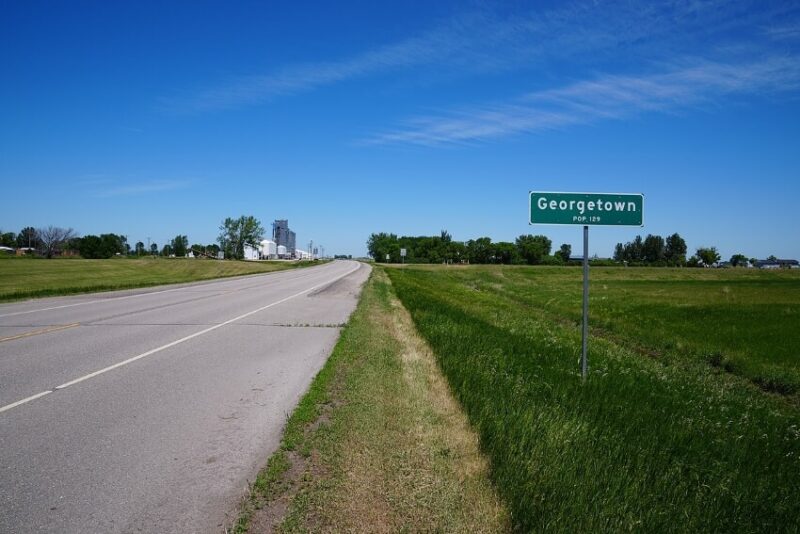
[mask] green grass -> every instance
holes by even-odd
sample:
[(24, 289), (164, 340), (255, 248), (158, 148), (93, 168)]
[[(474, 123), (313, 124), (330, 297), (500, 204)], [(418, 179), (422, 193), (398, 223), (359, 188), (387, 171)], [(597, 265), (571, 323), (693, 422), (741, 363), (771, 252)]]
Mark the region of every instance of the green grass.
[[(636, 346), (652, 355), (678, 355), (708, 362), (745, 377), (767, 390), (787, 394), (800, 393), (800, 270), (773, 271), (720, 269), (591, 268), (590, 323), (594, 335), (623, 340), (629, 346)], [(577, 324), (581, 319), (582, 274), (580, 269), (511, 267), (489, 268), (476, 267), (461, 281), (496, 293), (519, 304)]]
[(149, 258), (137, 259), (117, 258), (105, 260), (53, 259), (11, 257), (0, 259), (0, 302), (28, 298), (114, 290), (178, 283), (251, 274), (263, 273), (311, 265), (311, 262), (264, 262), (220, 261), (203, 259), (163, 258)]
[(386, 274), (376, 270), (364, 288), (359, 305), (344, 329), (332, 354), (289, 419), (278, 451), (272, 455), (254, 482), (232, 531), (324, 532), (467, 532), (496, 532), (507, 530), (507, 516), (488, 480), (486, 462), (477, 451), (477, 439), (449, 392), (430, 352), (426, 359), (409, 317), (403, 315)]
[[(800, 516), (800, 415), (792, 397), (773, 396), (752, 385), (761, 376), (771, 375), (782, 384), (797, 384), (799, 273), (642, 269), (592, 269), (592, 322), (598, 327), (590, 344), (590, 377), (585, 384), (580, 379), (578, 361), (580, 350), (580, 269), (484, 267), (456, 268), (410, 267), (387, 270), (399, 297), (437, 355), (439, 364), (481, 438), (481, 446), (491, 460), (492, 479), (510, 508), (515, 528), (522, 531), (601, 532), (632, 530), (642, 532), (797, 532)], [(709, 363), (709, 353), (731, 363), (728, 372)]]

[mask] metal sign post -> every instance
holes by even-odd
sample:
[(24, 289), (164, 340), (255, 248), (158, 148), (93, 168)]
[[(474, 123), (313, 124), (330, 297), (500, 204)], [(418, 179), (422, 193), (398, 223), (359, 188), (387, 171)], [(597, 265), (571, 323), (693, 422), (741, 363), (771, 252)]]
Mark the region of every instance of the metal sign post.
[(406, 248), (402, 248), (400, 249), (401, 263), (404, 264), (404, 259), (406, 255)]
[(529, 224), (583, 225), (583, 262), (582, 342), (581, 357), (581, 376), (584, 381), (588, 375), (588, 339), (589, 335), (588, 322), (589, 294), (589, 225), (604, 226), (643, 226), (643, 194), (546, 192), (529, 191)]
[(589, 297), (589, 259), (588, 261), (589, 249), (588, 245), (589, 239), (589, 228), (586, 224), (583, 228), (583, 299), (582, 322), (582, 342), (581, 371), (582, 379), (586, 380), (588, 369), (588, 359), (587, 355), (588, 343), (588, 319)]

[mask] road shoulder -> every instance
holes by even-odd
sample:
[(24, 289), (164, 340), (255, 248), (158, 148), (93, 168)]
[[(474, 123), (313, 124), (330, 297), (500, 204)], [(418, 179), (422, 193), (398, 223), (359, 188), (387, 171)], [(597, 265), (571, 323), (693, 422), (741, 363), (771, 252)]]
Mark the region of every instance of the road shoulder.
[(408, 314), (396, 298), (384, 270), (375, 268), (363, 291), (362, 298), (329, 359), (290, 418), (278, 451), (272, 455), (254, 482), (248, 496), (242, 501), (237, 522), (229, 527), (228, 532), (361, 531), (457, 531), (494, 532), (508, 530), (508, 515), (488, 479), (488, 463), (478, 450), (478, 440), (438, 368), (434, 355), (416, 332)]

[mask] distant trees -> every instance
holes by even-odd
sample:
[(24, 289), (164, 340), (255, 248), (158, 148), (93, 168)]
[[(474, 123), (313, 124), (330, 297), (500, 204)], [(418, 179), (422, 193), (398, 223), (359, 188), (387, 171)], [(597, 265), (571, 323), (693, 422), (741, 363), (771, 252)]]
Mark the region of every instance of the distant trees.
[(158, 247), (157, 243), (152, 243), (150, 246), (150, 254), (154, 256), (158, 254)]
[(186, 235), (182, 235), (178, 234), (171, 242), (171, 246), (172, 252), (170, 253), (178, 257), (182, 257), (186, 256), (188, 249), (188, 238)]
[(701, 247), (696, 249), (696, 253), (695, 254), (698, 259), (702, 261), (703, 265), (707, 266), (711, 266), (715, 264), (720, 261), (721, 257), (719, 253), (715, 247)]
[(482, 237), (477, 239), (467, 241), (465, 246), (467, 257), (466, 259), (471, 263), (484, 264), (491, 263), (495, 255), (494, 252), (494, 245), (493, 245), (490, 237)]
[(648, 234), (643, 243), (642, 252), (643, 259), (646, 263), (653, 264), (664, 262), (665, 256), (665, 242), (664, 238), (658, 235)]
[(686, 243), (680, 235), (676, 233), (664, 238), (658, 235), (649, 234), (643, 239), (639, 234), (631, 241), (624, 244), (617, 243), (614, 250), (613, 259), (618, 262), (625, 262), (629, 264), (669, 266), (680, 266), (686, 264)]
[(406, 249), (405, 261), (409, 263), (456, 263), (465, 262), (483, 264), (495, 263), (502, 264), (544, 263), (561, 262), (560, 258), (549, 256), (552, 243), (546, 236), (521, 235), (513, 242), (494, 242), (488, 237), (481, 237), (463, 242), (453, 241), (451, 235), (444, 229), (437, 236), (401, 236), (384, 232), (370, 234), (367, 244), (368, 254), (379, 262), (400, 263), (400, 249)]
[(39, 238), (40, 250), (43, 255), (48, 259), (52, 258), (54, 254), (60, 252), (62, 246), (70, 239), (76, 235), (72, 228), (67, 229), (51, 225), (37, 230), (36, 232)]
[(17, 248), (29, 248), (38, 249), (40, 245), (39, 237), (36, 229), (32, 227), (26, 227), (21, 230), (17, 237)]
[(560, 249), (554, 254), (559, 257), (563, 263), (568, 262), (571, 255), (572, 251), (571, 245), (566, 243), (561, 245)]
[(218, 241), (227, 258), (244, 259), (244, 245), (248, 243), (258, 246), (263, 237), (265, 231), (259, 220), (252, 216), (243, 216), (236, 218), (226, 218), (219, 227), (220, 232)]
[(685, 241), (678, 233), (674, 233), (666, 238), (665, 247), (665, 259), (669, 265), (683, 265), (686, 260), (687, 246)]
[(367, 241), (368, 254), (379, 262), (389, 261), (395, 263), (400, 263), (400, 245), (396, 235), (383, 232), (371, 234)]
[(77, 241), (77, 247), (80, 254), (83, 258), (92, 259), (100, 259), (109, 258), (115, 255), (124, 253), (125, 249), (122, 236), (114, 234), (103, 234), (99, 236), (95, 235), (88, 235), (81, 238)]
[(142, 241), (138, 241), (135, 245), (134, 253), (138, 256), (142, 256), (146, 254), (145, 247), (144, 243)]
[(536, 264), (541, 263), (542, 258), (550, 254), (552, 243), (550, 239), (543, 235), (534, 235), (520, 235), (516, 240), (516, 245), (522, 258), (529, 264)]
[(162, 248), (161, 255), (165, 257), (169, 257), (173, 254), (173, 250), (171, 244), (167, 244)]
[(12, 247), (12, 248), (16, 247), (16, 241), (17, 237), (16, 233), (12, 232), (0, 232), (0, 246)]
[(742, 266), (746, 266), (748, 262), (748, 258), (742, 254), (733, 254), (730, 259), (730, 264), (734, 267)]

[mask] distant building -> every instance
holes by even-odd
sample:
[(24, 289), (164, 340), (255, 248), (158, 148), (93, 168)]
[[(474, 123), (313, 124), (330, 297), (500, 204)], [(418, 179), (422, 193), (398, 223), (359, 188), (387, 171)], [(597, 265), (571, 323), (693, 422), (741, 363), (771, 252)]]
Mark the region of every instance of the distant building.
[(755, 262), (755, 267), (762, 269), (773, 269), (788, 268), (795, 269), (800, 268), (800, 263), (798, 260), (790, 259), (779, 259), (771, 260), (759, 260)]
[(259, 251), (256, 247), (249, 243), (245, 243), (243, 247), (244, 259), (247, 260), (259, 260)]
[(286, 251), (294, 251), (296, 248), (296, 236), (295, 232), (291, 231), (288, 225), (288, 220), (274, 220), (273, 227), (272, 239), (278, 247), (283, 246)]
[(260, 254), (262, 259), (269, 260), (277, 258), (277, 246), (275, 242), (270, 240), (265, 239), (260, 242)]

